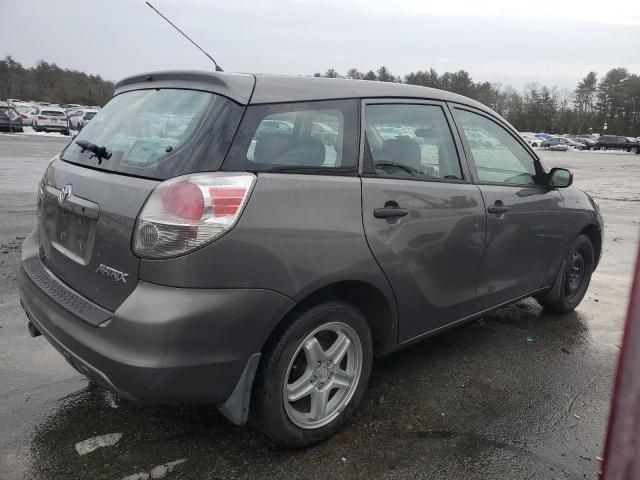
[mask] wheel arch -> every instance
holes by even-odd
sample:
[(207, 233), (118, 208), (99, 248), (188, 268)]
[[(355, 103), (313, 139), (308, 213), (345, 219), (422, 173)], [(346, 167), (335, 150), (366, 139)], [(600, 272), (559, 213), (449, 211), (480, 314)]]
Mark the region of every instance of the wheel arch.
[(352, 304), (362, 312), (371, 330), (375, 356), (381, 356), (393, 350), (397, 342), (397, 317), (395, 299), (386, 295), (377, 287), (370, 283), (358, 280), (344, 280), (324, 285), (309, 293), (303, 298), (290, 310), (286, 313), (273, 329), (265, 343), (265, 348), (278, 338), (282, 333), (295, 319), (300, 313), (314, 305), (333, 300), (343, 301)]
[(579, 235), (584, 235), (588, 237), (592, 244), (594, 249), (594, 269), (596, 268), (599, 262), (602, 252), (602, 241), (600, 228), (594, 224), (589, 224), (580, 231)]

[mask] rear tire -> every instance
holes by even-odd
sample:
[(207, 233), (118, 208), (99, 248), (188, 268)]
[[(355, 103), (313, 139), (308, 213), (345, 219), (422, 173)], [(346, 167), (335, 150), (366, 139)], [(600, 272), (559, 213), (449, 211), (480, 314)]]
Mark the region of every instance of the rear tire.
[(331, 301), (313, 306), (303, 312), (266, 348), (256, 376), (252, 398), (251, 414), (254, 425), (276, 444), (291, 448), (303, 448), (322, 442), (340, 430), (363, 398), (368, 382), (372, 364), (373, 350), (370, 330), (362, 313), (351, 304), (338, 301)]
[(595, 265), (594, 251), (593, 246), (588, 237), (584, 235), (579, 235), (571, 247), (563, 265), (562, 271), (557, 274), (562, 276), (561, 281), (561, 286), (553, 299), (553, 291), (536, 298), (545, 309), (558, 313), (568, 313), (574, 310), (580, 303), (587, 292)]
[(33, 128), (36, 132), (40, 132), (41, 130), (37, 123), (34, 122), (33, 127)]

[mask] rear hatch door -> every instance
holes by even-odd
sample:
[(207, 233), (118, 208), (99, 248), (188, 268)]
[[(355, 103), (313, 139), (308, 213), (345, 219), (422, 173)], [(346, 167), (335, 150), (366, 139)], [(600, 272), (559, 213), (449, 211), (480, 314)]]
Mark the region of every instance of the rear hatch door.
[(79, 293), (105, 308), (113, 311), (124, 301), (137, 284), (139, 260), (131, 252), (131, 237), (137, 215), (148, 195), (158, 182), (92, 170), (57, 160), (47, 170), (48, 184), (44, 186), (41, 196), (41, 212), (39, 216), (40, 254), (46, 266), (64, 282)]
[(132, 252), (131, 243), (137, 217), (151, 191), (163, 180), (196, 171), (214, 171), (219, 168), (244, 110), (242, 105), (215, 93), (185, 89), (148, 88), (143, 90), (130, 90), (117, 95), (102, 109), (49, 167), (39, 190), (39, 211), (40, 255), (47, 267), (71, 288), (107, 310), (115, 311), (137, 285), (139, 260)]

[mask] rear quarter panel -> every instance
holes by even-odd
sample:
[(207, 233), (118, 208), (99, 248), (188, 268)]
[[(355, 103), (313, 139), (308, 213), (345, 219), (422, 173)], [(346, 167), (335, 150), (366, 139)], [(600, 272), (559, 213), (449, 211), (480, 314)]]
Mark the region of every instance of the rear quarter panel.
[(395, 312), (395, 300), (385, 277), (370, 251), (363, 230), (361, 207), (361, 180), (356, 177), (265, 173), (259, 175), (250, 199), (235, 228), (221, 238), (193, 253), (173, 259), (161, 260), (141, 260), (140, 278), (150, 282), (179, 287), (204, 288), (256, 288), (272, 290), (287, 296), (298, 302), (320, 288), (339, 281), (362, 281), (376, 287), (384, 294), (391, 309)]

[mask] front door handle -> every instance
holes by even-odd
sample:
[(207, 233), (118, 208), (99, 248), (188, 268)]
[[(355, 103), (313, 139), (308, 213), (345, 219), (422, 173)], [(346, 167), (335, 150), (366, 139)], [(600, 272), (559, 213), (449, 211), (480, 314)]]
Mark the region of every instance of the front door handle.
[(384, 208), (379, 208), (374, 210), (374, 216), (377, 218), (385, 218), (402, 217), (408, 215), (408, 210), (403, 208), (393, 207), (386, 207)]
[(487, 209), (488, 213), (499, 215), (503, 214), (509, 211), (509, 208), (502, 203), (500, 200), (496, 201), (494, 205), (488, 207)]

